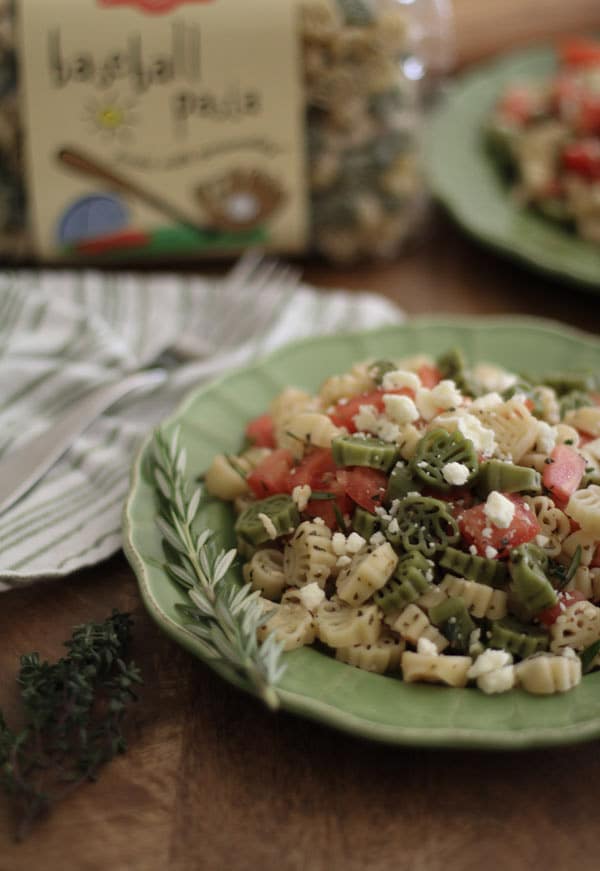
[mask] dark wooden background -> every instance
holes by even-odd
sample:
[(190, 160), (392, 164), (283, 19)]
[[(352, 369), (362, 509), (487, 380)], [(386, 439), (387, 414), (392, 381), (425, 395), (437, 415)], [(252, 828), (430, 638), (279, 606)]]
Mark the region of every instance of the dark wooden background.
[[(98, 783), (83, 786), (19, 846), (12, 842), (13, 821), (4, 803), (0, 804), (0, 871), (101, 871), (198, 871), (256, 871), (386, 871), (390, 869), (417, 871), (592, 871), (599, 867), (595, 814), (600, 776), (598, 744), (514, 754), (399, 749), (367, 743), (283, 714), (271, 716), (259, 704), (229, 687), (161, 634), (144, 613), (130, 569), (120, 555), (101, 565), (61, 581), (0, 595), (0, 704), (11, 718), (18, 709), (14, 678), (20, 653), (34, 649), (55, 658), (74, 624), (107, 616), (114, 606), (131, 611), (136, 618), (134, 654), (147, 680), (129, 726), (130, 751), (105, 769)], [(305, 278), (322, 286), (376, 289), (398, 302), (409, 313), (501, 313), (543, 315), (600, 334), (600, 297), (533, 274), (478, 247), (454, 228), (445, 216), (433, 211), (430, 229), (405, 257), (391, 266), (342, 270), (308, 265)], [(488, 0), (456, 0), (459, 59), (461, 65), (502, 47), (567, 29), (600, 26), (599, 0)]]

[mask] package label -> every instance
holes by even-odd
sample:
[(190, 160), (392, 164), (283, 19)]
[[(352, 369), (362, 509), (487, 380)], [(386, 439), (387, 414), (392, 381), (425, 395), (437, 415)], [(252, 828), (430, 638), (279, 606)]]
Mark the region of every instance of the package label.
[(47, 259), (134, 256), (197, 256), (239, 251), (252, 245), (274, 251), (299, 252), (306, 247), (308, 221), (303, 92), (295, 0), (51, 0), (19, 0), (19, 17), (28, 182), (32, 228), (39, 255)]

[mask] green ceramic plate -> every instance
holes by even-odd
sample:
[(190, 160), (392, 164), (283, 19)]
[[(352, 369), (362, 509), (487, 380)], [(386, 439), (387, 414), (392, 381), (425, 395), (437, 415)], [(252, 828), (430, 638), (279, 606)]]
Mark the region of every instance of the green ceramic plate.
[(544, 78), (552, 72), (554, 66), (553, 53), (551, 49), (536, 49), (508, 56), (494, 63), (482, 67), (458, 80), (450, 91), (448, 97), (432, 115), (426, 131), (425, 154), (426, 170), (433, 193), (445, 206), (460, 225), (471, 234), (485, 243), (532, 266), (566, 280), (576, 281), (591, 288), (600, 288), (600, 247), (585, 242), (572, 233), (531, 210), (519, 208), (511, 198), (509, 191), (483, 146), (481, 131), (499, 95), (508, 83), (525, 79)]
[[(501, 748), (514, 749), (581, 741), (600, 736), (600, 672), (587, 677), (580, 686), (566, 695), (537, 698), (516, 689), (502, 696), (486, 696), (475, 689), (452, 689), (423, 685), (407, 685), (395, 678), (371, 674), (343, 664), (313, 649), (306, 648), (284, 655), (288, 666), (280, 687), (283, 708), (363, 737), (397, 744)], [(429, 352), (435, 354), (456, 344), (464, 348), (470, 359), (494, 361), (519, 370), (600, 368), (600, 340), (544, 321), (517, 319), (416, 320), (403, 325), (358, 334), (308, 340), (282, 349), (263, 362), (233, 373), (191, 395), (167, 423), (167, 432), (179, 423), (190, 469), (203, 470), (218, 451), (237, 451), (246, 421), (264, 411), (273, 396), (289, 383), (313, 391), (328, 374), (346, 371), (353, 362), (368, 357)], [(142, 448), (133, 469), (131, 489), (124, 515), (125, 550), (139, 581), (142, 597), (152, 617), (174, 640), (202, 659), (194, 637), (182, 626), (175, 605), (184, 598), (157, 563), (163, 559), (160, 540), (155, 528), (156, 494), (148, 474), (150, 438)], [(213, 503), (205, 508), (202, 522), (219, 533), (223, 545), (233, 545), (232, 517), (227, 506)]]

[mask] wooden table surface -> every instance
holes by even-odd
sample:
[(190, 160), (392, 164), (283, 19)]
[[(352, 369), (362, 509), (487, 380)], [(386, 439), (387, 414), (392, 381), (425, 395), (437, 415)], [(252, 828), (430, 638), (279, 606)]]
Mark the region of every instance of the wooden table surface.
[[(526, 871), (591, 871), (599, 866), (594, 816), (600, 772), (598, 744), (522, 753), (432, 751), (392, 748), (368, 743), (283, 714), (271, 715), (253, 700), (229, 687), (159, 632), (144, 612), (131, 571), (121, 555), (66, 580), (2, 594), (0, 613), (0, 703), (10, 718), (18, 708), (15, 679), (19, 653), (35, 649), (47, 657), (57, 657), (74, 624), (106, 617), (114, 606), (131, 611), (135, 618), (134, 654), (147, 681), (129, 725), (130, 750), (104, 770), (98, 783), (83, 786), (18, 846), (12, 842), (13, 821), (3, 803), (0, 810), (0, 871), (101, 871), (198, 871), (306, 871), (405, 871)], [(426, 236), (393, 266), (344, 270), (308, 266), (305, 277), (318, 285), (376, 289), (398, 302), (409, 313), (499, 313), (544, 315), (600, 334), (600, 298), (535, 275), (484, 250), (460, 234), (442, 214), (434, 213)], [(473, 39), (490, 4), (476, 0), (456, 0), (462, 60), (479, 55)], [(598, 1), (572, 0), (573, 15), (600, 26)], [(547, 0), (518, 1), (531, 14), (564, 6)], [(565, 26), (562, 14), (548, 17), (548, 29)], [(517, 7), (516, 0), (507, 0), (501, 8)]]

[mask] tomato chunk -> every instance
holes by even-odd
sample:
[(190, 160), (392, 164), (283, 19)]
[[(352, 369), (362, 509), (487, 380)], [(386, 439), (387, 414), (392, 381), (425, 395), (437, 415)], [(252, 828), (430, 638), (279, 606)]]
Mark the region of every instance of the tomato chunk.
[(530, 88), (518, 84), (507, 89), (501, 99), (498, 108), (499, 112), (508, 120), (521, 125), (525, 124), (535, 113), (537, 106), (537, 98)]
[(548, 627), (554, 624), (556, 620), (564, 609), (576, 602), (586, 600), (584, 594), (577, 590), (558, 592), (558, 600), (557, 604), (541, 611), (536, 618), (544, 625)]
[[(465, 510), (458, 514), (457, 519), (461, 534), (468, 545), (474, 545), (479, 556), (486, 556), (486, 549), (489, 545), (497, 551), (497, 558), (502, 559), (508, 557), (511, 549), (532, 540), (541, 530), (534, 513), (528, 507), (522, 498), (511, 494), (504, 494), (515, 506), (515, 512), (509, 527), (505, 528), (498, 527), (491, 523), (485, 512), (485, 505), (481, 504)], [(484, 530), (489, 530), (489, 535), (484, 535)]]
[(414, 398), (414, 392), (408, 388), (404, 388), (396, 390), (388, 390), (380, 389), (355, 396), (345, 401), (341, 401), (336, 404), (328, 416), (337, 427), (345, 427), (351, 434), (358, 430), (353, 418), (360, 412), (360, 407), (364, 405), (369, 405), (374, 407), (379, 414), (384, 410), (385, 405), (383, 396), (392, 394), (405, 395)]
[(563, 41), (559, 48), (558, 52), (560, 61), (569, 66), (593, 66), (600, 65), (600, 43), (591, 39), (580, 37), (572, 37)]
[(562, 156), (562, 161), (565, 168), (578, 175), (588, 180), (593, 181), (600, 179), (600, 142), (596, 139), (583, 139), (565, 146)]
[(374, 513), (376, 508), (382, 505), (387, 489), (387, 476), (381, 471), (364, 467), (353, 467), (339, 470), (336, 476), (337, 480), (343, 488), (348, 497), (355, 503), (367, 511)]
[(565, 505), (571, 496), (578, 488), (585, 471), (585, 461), (572, 447), (562, 444), (555, 447), (550, 456), (551, 463), (545, 465), (542, 477), (543, 485), (550, 493), (555, 502), (561, 505)]
[(287, 477), (286, 489), (289, 493), (297, 486), (309, 485), (312, 490), (330, 498), (311, 499), (308, 503), (304, 513), (310, 517), (321, 517), (330, 529), (338, 528), (338, 516), (350, 513), (352, 507), (352, 503), (343, 486), (337, 479), (338, 467), (335, 462), (330, 449), (314, 449), (303, 458), (296, 468), (290, 470)]
[(256, 446), (261, 447), (276, 448), (273, 420), (269, 414), (264, 414), (250, 421), (246, 427), (245, 434), (249, 441)]
[(254, 494), (260, 499), (279, 493), (286, 492), (290, 469), (293, 464), (293, 456), (289, 451), (282, 449), (274, 451), (262, 460), (247, 477), (247, 483)]
[(442, 374), (436, 366), (424, 364), (417, 369), (417, 374), (421, 381), (423, 387), (426, 388), (431, 389), (437, 385), (442, 379)]

